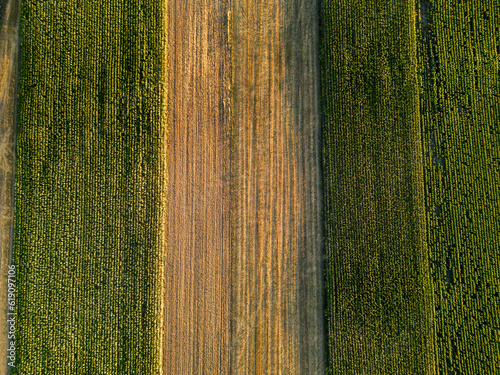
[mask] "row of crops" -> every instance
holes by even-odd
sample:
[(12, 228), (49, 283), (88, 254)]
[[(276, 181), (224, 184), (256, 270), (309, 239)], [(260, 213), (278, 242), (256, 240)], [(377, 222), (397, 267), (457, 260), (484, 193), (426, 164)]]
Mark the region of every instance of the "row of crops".
[(421, 374), (491, 374), (500, 372), (499, 225), (499, 127), (500, 112), (499, 99), (500, 9), (494, 1), (472, 2), (436, 0), (348, 1), (323, 0), (320, 6), (320, 54), (322, 91), (325, 209), (326, 280), (328, 353), (329, 372), (333, 374), (364, 373)]
[(329, 343), (329, 374), (413, 374), (432, 373), (434, 369), (433, 322), (430, 307), (430, 282), (425, 241), (424, 200), (420, 137), (419, 104), (416, 82), (416, 41), (413, 26), (413, 8), (408, 0), (366, 1), (323, 1), (321, 6), (320, 47), (323, 129), (325, 230), (326, 324)]
[(438, 0), (421, 2), (418, 27), (419, 86), (421, 94), (421, 121), (423, 134), (426, 211), (430, 263), (433, 285), (438, 369), (440, 374), (500, 374), (500, 221), (499, 189), (500, 183), (500, 65), (500, 6), (493, 0), (467, 2)]
[(15, 262), (17, 270), (16, 374), (159, 374), (161, 366), (162, 237), (160, 200), (163, 187), (162, 152), (164, 133), (162, 126), (162, 66), (164, 40), (161, 3), (152, 1), (46, 1), (24, 0), (22, 6), (20, 33), (21, 41), (16, 190)]

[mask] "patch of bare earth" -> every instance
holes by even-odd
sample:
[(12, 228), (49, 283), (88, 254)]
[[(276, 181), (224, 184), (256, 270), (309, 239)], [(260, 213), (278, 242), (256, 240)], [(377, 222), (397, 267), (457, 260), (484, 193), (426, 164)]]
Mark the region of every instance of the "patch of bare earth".
[(6, 321), (7, 311), (7, 267), (12, 257), (13, 220), (14, 206), (13, 191), (15, 155), (15, 138), (16, 118), (15, 114), (16, 102), (18, 50), (19, 41), (18, 32), (20, 0), (11, 0), (7, 3), (3, 21), (1, 19), (0, 36), (0, 313), (2, 317), (0, 321), (0, 369), (7, 369), (5, 373), (9, 373), (7, 365), (7, 325)]
[(165, 300), (164, 315), (164, 374), (229, 374), (230, 307), (230, 235), (229, 218), (230, 210), (229, 83), (231, 75), (227, 27), (227, 6), (225, 1), (202, 0), (198, 1), (172, 0), (168, 2), (169, 75), (168, 135), (168, 196), (166, 226)]
[(280, 1), (234, 0), (232, 6), (232, 31), (231, 36), (233, 75), (232, 103), (233, 107), (233, 141), (232, 264), (233, 270), (231, 374), (324, 374), (324, 346), (322, 308), (322, 243), (320, 189), (320, 132), (319, 114), (316, 13), (314, 2), (303, 0)]

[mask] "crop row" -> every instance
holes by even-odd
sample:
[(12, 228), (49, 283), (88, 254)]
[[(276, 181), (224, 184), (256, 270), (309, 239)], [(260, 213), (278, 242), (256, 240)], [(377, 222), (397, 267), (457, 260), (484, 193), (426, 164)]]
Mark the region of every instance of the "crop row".
[(158, 374), (161, 367), (162, 235), (164, 156), (162, 152), (164, 133), (162, 126), (163, 27), (163, 11), (159, 2), (115, 0), (109, 2), (43, 1), (25, 0), (22, 5), (21, 24), (21, 54), (17, 156), (15, 240), (14, 261), (18, 269), (17, 294), (16, 374)]
[(424, 156), (428, 238), (434, 299), (434, 312), (436, 323), (437, 361), (439, 374), (491, 374), (500, 372), (500, 271), (499, 232), (500, 202), (499, 198), (500, 172), (499, 90), (500, 10), (495, 1), (468, 2), (436, 0), (420, 2), (418, 30), (419, 82), (421, 93), (421, 114)]
[(498, 129), (499, 97), (500, 10), (493, 1), (471, 2), (435, 0), (392, 1), (381, 4), (369, 1), (337, 2), (324, 0), (321, 4), (321, 54), (325, 199), (326, 285), (330, 372), (335, 373), (460, 373), (489, 374), (498, 372), (500, 351), (499, 238), (500, 133)]
[(321, 104), (323, 113), (324, 215), (326, 256), (325, 273), (327, 333), (329, 342), (328, 371), (333, 374), (426, 374), (434, 372), (434, 340), (429, 271), (425, 241), (425, 224), (419, 113), (413, 3), (407, 0), (375, 1), (339, 1), (323, 0), (320, 5), (320, 28)]

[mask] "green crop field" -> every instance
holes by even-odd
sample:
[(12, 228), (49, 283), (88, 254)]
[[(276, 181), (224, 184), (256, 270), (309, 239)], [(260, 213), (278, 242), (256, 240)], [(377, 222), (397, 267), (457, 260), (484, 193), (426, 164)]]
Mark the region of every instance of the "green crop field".
[(500, 191), (500, 78), (499, 74), (500, 40), (500, 7), (497, 1), (426, 1), (419, 3), (418, 36), (422, 118), (428, 236), (434, 297), (437, 343), (437, 361), (440, 374), (500, 374)]
[(329, 345), (328, 356), (329, 371), (334, 374), (362, 373), (399, 374), (497, 374), (500, 370), (500, 221), (500, 144), (500, 83), (499, 66), (500, 44), (500, 8), (494, 1), (472, 2), (436, 0), (378, 2), (369, 0), (339, 1), (323, 0), (320, 6), (320, 52), (322, 96), (326, 260), (325, 264), (326, 312)]
[(329, 374), (434, 374), (435, 335), (430, 305), (431, 301), (429, 269), (425, 234), (424, 196), (417, 77), (416, 40), (413, 2), (406, 0), (377, 1), (373, 0), (341, 1), (323, 0), (320, 7), (321, 102), (323, 114), (323, 137), (325, 228), (326, 313), (329, 345)]
[(88, 1), (46, 1), (24, 0), (22, 6), (20, 30), (21, 44), (17, 156), (15, 250), (14, 263), (17, 267), (16, 374), (159, 374), (161, 369), (162, 242), (164, 133), (163, 123), (164, 31), (164, 10), (161, 2), (116, 0), (100, 2)]

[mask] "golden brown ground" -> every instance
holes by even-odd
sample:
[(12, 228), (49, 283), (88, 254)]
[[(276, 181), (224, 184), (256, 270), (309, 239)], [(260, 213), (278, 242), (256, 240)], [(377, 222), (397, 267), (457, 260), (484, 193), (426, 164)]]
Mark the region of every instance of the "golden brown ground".
[(320, 202), (320, 156), (318, 86), (316, 11), (310, 1), (302, 0), (281, 1), (235, 0), (232, 6), (233, 31), (232, 38), (234, 129), (233, 174), (234, 178), (232, 216), (233, 243), (232, 348), (232, 374), (324, 374), (321, 280), (321, 246), (322, 240)]
[(225, 1), (202, 0), (198, 1), (173, 0), (168, 3), (169, 67), (169, 143), (167, 149), (168, 159), (168, 198), (166, 228), (165, 301), (164, 318), (164, 373), (180, 375), (197, 374), (229, 374), (230, 306), (230, 238), (229, 215), (230, 202), (229, 167), (229, 81), (231, 75), (227, 34), (227, 9)]

